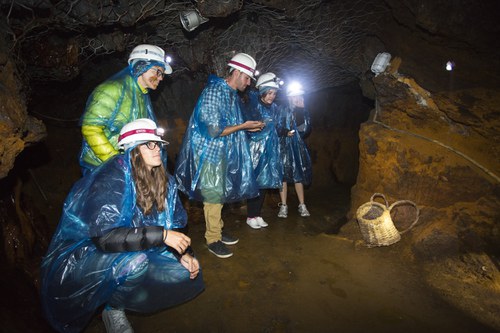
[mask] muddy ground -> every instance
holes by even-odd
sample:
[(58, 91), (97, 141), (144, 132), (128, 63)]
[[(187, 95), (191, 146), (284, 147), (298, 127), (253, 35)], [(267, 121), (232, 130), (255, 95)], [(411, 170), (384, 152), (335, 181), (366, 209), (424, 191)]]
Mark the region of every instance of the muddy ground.
[[(192, 214), (190, 234), (203, 269), (206, 290), (194, 300), (175, 308), (151, 315), (130, 314), (129, 319), (137, 332), (366, 332), (494, 332), (495, 330), (453, 306), (426, 284), (424, 275), (420, 268), (402, 255), (405, 240), (386, 248), (366, 248), (356, 223), (348, 222), (337, 235), (321, 230), (321, 226), (332, 225), (328, 220), (337, 216), (345, 207), (348, 189), (340, 187), (334, 191), (329, 191), (329, 199), (323, 191), (317, 195), (307, 192), (311, 218), (301, 218), (293, 208), (287, 219), (276, 218), (278, 194), (269, 195), (263, 216), (270, 224), (268, 228), (254, 231), (244, 223), (245, 207), (227, 207), (224, 213), (227, 230), (240, 238), (240, 242), (232, 248), (235, 256), (227, 259), (220, 259), (209, 253), (205, 246), (203, 237), (204, 227), (200, 214)], [(102, 323), (97, 316), (85, 332), (90, 333), (104, 332)], [(290, 207), (296, 207), (296, 198), (291, 198)]]

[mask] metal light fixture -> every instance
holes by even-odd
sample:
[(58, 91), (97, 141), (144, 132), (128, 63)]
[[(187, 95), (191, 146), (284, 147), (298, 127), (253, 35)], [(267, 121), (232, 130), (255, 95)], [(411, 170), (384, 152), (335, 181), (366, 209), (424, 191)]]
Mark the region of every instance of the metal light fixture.
[(371, 71), (377, 76), (385, 71), (391, 59), (391, 55), (389, 53), (383, 52), (385, 53), (379, 53), (374, 60), (372, 65), (371, 67)]
[(180, 20), (182, 25), (184, 29), (190, 32), (197, 28), (199, 25), (204, 23), (208, 21), (208, 19), (202, 16), (201, 15), (197, 10), (186, 10), (188, 11), (184, 11), (180, 12)]

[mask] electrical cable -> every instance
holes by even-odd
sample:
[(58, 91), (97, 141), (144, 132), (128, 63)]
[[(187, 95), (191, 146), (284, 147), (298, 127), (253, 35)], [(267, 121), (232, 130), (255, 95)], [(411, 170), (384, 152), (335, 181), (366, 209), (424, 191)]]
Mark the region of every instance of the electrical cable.
[(375, 123), (393, 131), (406, 134), (440, 145), (440, 146), (449, 150), (470, 162), (480, 169), (493, 179), (500, 183), (500, 177), (495, 174), (483, 166), (473, 159), (461, 152), (451, 147), (436, 140), (414, 133), (399, 129), (394, 128), (381, 122), (376, 119), (380, 108), (379, 103), (377, 98), (375, 104), (375, 113), (372, 121)]

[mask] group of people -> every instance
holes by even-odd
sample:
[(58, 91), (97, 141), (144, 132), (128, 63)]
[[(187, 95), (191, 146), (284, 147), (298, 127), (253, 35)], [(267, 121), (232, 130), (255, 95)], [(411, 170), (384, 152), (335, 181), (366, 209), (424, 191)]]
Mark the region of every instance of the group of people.
[(60, 332), (81, 332), (98, 310), (102, 310), (102, 319), (108, 332), (131, 333), (133, 329), (126, 317), (125, 310), (147, 313), (167, 308), (192, 299), (204, 290), (204, 284), (200, 265), (191, 247), (191, 240), (186, 234), (187, 214), (179, 197), (178, 189), (188, 195), (189, 199), (203, 202), (206, 226), (205, 237), (209, 251), (223, 259), (233, 255), (226, 245), (237, 244), (238, 238), (223, 231), (222, 208), (225, 203), (247, 200), (247, 224), (254, 229), (267, 227), (261, 212), (266, 189), (280, 189), (279, 217), (287, 218), (287, 183), (294, 183), (299, 203), (298, 211), (302, 217), (310, 216), (304, 202), (304, 186), (311, 183), (311, 160), (303, 139), (310, 131), (310, 117), (304, 107), (304, 90), (290, 86), (287, 92), (289, 103), (283, 107), (276, 105), (275, 99), (280, 88), (279, 79), (271, 72), (260, 76), (245, 102), (241, 97), (254, 79), (256, 62), (249, 54), (238, 53), (228, 62), (228, 71), (225, 77), (210, 76), (191, 116), (177, 160), (174, 175), (169, 175), (166, 166), (167, 161), (162, 129), (158, 127), (149, 95), (172, 70), (164, 50), (157, 46), (142, 44), (134, 48), (129, 57), (128, 66), (98, 86), (89, 97), (81, 122), (83, 139), (80, 160), (83, 177), (74, 184), (65, 201), (61, 218), (41, 266), (41, 295), (44, 314), (52, 326)]
[(238, 53), (229, 61), (227, 73), (224, 78), (210, 76), (191, 116), (178, 158), (174, 175), (181, 190), (187, 194), (190, 199), (203, 202), (206, 227), (205, 238), (209, 251), (218, 257), (225, 258), (231, 257), (234, 253), (226, 246), (238, 243), (238, 238), (224, 231), (224, 223), (221, 212), (224, 204), (247, 200), (247, 224), (254, 229), (268, 227), (261, 214), (266, 189), (280, 189), (280, 200), (278, 217), (286, 218), (288, 213), (287, 198), (287, 183), (294, 183), (299, 201), (298, 211), (302, 217), (310, 216), (304, 201), (304, 185), (311, 184), (312, 172), (312, 164), (304, 139), (311, 130), (309, 113), (304, 107), (303, 88), (290, 85), (287, 91), (288, 105), (280, 107), (274, 102), (280, 87), (279, 80), (273, 72), (260, 75), (255, 85), (257, 90), (250, 90), (245, 103), (239, 94), (246, 91), (254, 78), (256, 62), (249, 54)]

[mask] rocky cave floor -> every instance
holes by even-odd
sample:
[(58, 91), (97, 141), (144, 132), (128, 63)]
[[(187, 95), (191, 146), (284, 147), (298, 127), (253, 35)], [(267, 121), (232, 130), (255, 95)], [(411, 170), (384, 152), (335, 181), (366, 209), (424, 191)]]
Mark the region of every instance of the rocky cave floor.
[[(349, 205), (350, 186), (334, 185), (320, 187), (321, 179), (315, 179), (314, 185), (306, 191), (306, 202), (311, 212), (311, 218), (301, 218), (296, 211), (297, 201), (291, 186), (289, 193), (290, 214), (287, 219), (276, 218), (279, 194), (271, 191), (266, 198), (263, 215), (270, 227), (259, 230), (250, 229), (245, 222), (245, 206), (241, 204), (227, 205), (223, 212), (227, 230), (240, 238), (240, 242), (232, 247), (235, 256), (227, 259), (219, 259), (209, 253), (204, 243), (204, 225), (201, 205), (186, 202), (189, 216), (189, 234), (203, 270), (206, 290), (194, 300), (171, 309), (148, 315), (130, 313), (129, 319), (137, 332), (403, 332), (500, 332), (500, 321), (496, 317), (500, 311), (500, 280), (495, 273), (499, 269), (476, 259), (481, 254), (465, 254), (460, 257), (437, 262), (421, 262), (412, 255), (410, 234), (405, 234), (399, 242), (387, 247), (367, 248), (364, 243), (356, 221), (347, 221), (344, 217)], [(73, 181), (79, 176), (76, 162), (79, 140), (69, 140), (69, 136), (79, 136), (78, 129), (73, 127), (48, 126), (49, 135), (44, 145), (32, 150), (31, 154), (44, 157), (38, 165), (33, 166), (24, 184), (34, 204), (48, 223), (48, 230), (53, 230), (58, 219), (64, 198)], [(35, 257), (28, 266), (18, 270), (32, 271), (31, 277), (7, 269), (2, 276), (2, 298), (0, 316), (2, 320), (2, 332), (53, 332), (41, 316), (36, 288), (31, 286), (36, 278), (36, 266), (40, 259)], [(106, 332), (98, 313), (84, 332), (89, 333)]]

